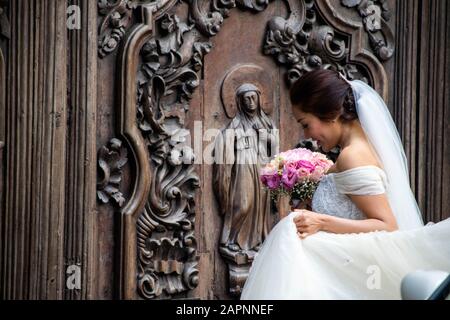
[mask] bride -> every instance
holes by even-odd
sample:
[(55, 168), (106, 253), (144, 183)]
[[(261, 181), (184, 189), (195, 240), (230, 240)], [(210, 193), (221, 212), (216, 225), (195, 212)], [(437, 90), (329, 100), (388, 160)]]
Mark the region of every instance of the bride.
[(290, 90), (294, 116), (303, 128), (306, 138), (313, 138), (325, 152), (339, 145), (341, 152), (335, 164), (320, 182), (312, 200), (312, 211), (296, 209), (276, 225), (265, 240), (253, 263), (240, 299), (401, 299), (400, 286), (402, 278), (411, 271), (432, 269), (450, 272), (450, 219), (434, 224), (423, 225), (421, 215), (409, 185), (407, 164), (400, 138), (384, 101), (371, 87), (360, 80), (348, 81), (337, 72), (329, 70), (316, 70), (308, 73), (298, 80)]

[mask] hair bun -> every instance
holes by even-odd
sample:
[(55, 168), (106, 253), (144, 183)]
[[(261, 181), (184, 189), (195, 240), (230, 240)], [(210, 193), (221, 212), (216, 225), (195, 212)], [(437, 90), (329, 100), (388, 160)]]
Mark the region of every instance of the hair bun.
[(341, 116), (341, 118), (345, 119), (346, 120), (352, 120), (357, 119), (356, 105), (352, 89), (350, 85), (349, 87), (344, 98), (343, 105), (343, 112)]
[(295, 82), (290, 90), (290, 98), (293, 108), (297, 108), (303, 112), (312, 114), (323, 121), (332, 121), (338, 118), (344, 121), (349, 121), (357, 119), (356, 106), (352, 88), (348, 81), (345, 81), (335, 70), (325, 69), (316, 69), (306, 73)]

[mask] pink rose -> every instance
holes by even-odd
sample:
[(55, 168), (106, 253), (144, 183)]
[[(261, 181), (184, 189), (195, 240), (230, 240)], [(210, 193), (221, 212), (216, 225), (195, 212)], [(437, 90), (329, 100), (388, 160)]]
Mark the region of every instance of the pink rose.
[(317, 182), (320, 181), (324, 174), (324, 168), (320, 166), (317, 166), (315, 170), (311, 173), (310, 179), (313, 181)]
[(297, 172), (298, 172), (299, 179), (302, 180), (307, 180), (305, 179), (309, 178), (310, 174), (310, 170), (306, 168), (302, 167), (300, 168), (299, 168)]
[(265, 166), (261, 169), (260, 175), (262, 176), (266, 176), (273, 175), (277, 173), (279, 168), (278, 169), (278, 164), (276, 164), (272, 162), (271, 162)]
[(315, 167), (310, 161), (304, 160), (299, 160), (298, 163), (299, 168), (303, 168), (309, 171), (309, 173), (313, 171), (314, 171)]
[(284, 167), (281, 179), (281, 182), (284, 187), (289, 190), (292, 189), (298, 180), (298, 172), (297, 174), (298, 169), (296, 167), (295, 163), (289, 163)]
[(281, 178), (279, 174), (277, 172), (276, 174), (270, 175), (262, 175), (261, 178), (261, 182), (270, 189), (275, 189), (279, 187), (280, 186)]

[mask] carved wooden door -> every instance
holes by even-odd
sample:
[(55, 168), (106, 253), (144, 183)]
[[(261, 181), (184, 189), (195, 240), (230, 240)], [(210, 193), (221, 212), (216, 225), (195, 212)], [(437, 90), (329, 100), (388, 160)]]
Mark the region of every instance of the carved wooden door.
[[(250, 91), (256, 93), (260, 113), (257, 120), (274, 129), (275, 147), (286, 149), (294, 147), (301, 139), (301, 132), (292, 115), (288, 98), (288, 86), (304, 73), (318, 67), (331, 68), (342, 72), (352, 79), (364, 79), (385, 95), (387, 91), (387, 75), (379, 59), (388, 60), (393, 54), (393, 39), (389, 28), (381, 17), (388, 9), (377, 4), (360, 8), (350, 3), (344, 5), (331, 1), (195, 1), (158, 1), (134, 7), (132, 1), (124, 1), (115, 6), (100, 2), (100, 12), (103, 17), (99, 38), (100, 72), (115, 73), (116, 81), (103, 83), (99, 104), (107, 107), (100, 113), (115, 114), (107, 120), (115, 130), (102, 123), (106, 131), (98, 137), (104, 146), (99, 153), (101, 176), (98, 193), (105, 206), (99, 206), (99, 211), (117, 211), (117, 219), (108, 225), (117, 224), (120, 233), (114, 243), (118, 265), (119, 296), (125, 298), (231, 298), (239, 295), (258, 246), (286, 206), (276, 209), (259, 186), (257, 176), (248, 173), (248, 167), (227, 174), (227, 168), (217, 169), (207, 160), (217, 149), (216, 130), (241, 125), (245, 127), (239, 101), (241, 94)], [(107, 244), (102, 254), (109, 255), (113, 247)], [(257, 203), (250, 209), (246, 207), (246, 202)], [(375, 15), (362, 19), (362, 12)], [(244, 141), (242, 150), (251, 149)], [(236, 142), (237, 154), (240, 150), (238, 137)], [(252, 221), (248, 227), (244, 215)], [(104, 268), (112, 272), (111, 267), (105, 264)]]
[[(259, 184), (256, 163), (235, 169), (213, 163), (223, 143), (216, 138), (228, 128), (242, 128), (243, 134), (233, 137), (235, 159), (245, 154), (259, 160), (263, 149), (267, 155), (294, 147), (302, 138), (300, 129), (292, 115), (288, 92), (290, 85), (304, 73), (315, 68), (331, 68), (345, 74), (348, 78), (366, 80), (387, 100), (404, 142), (411, 169), (411, 184), (427, 220), (442, 220), (449, 211), (448, 128), (448, 81), (440, 64), (450, 52), (448, 38), (450, 6), (444, 1), (425, 3), (400, 0), (115, 0), (68, 0), (12, 1), (0, 0), (0, 193), (1, 222), (0, 297), (5, 298), (105, 299), (234, 298), (239, 296), (252, 260), (267, 232), (288, 207), (287, 203), (274, 204)], [(269, 129), (265, 148), (255, 144), (249, 129)], [(427, 58), (433, 56), (430, 43), (446, 49), (429, 64)], [(79, 16), (79, 28), (71, 29), (67, 23), (68, 15)], [(429, 35), (419, 42), (419, 29)], [(411, 67), (419, 61), (420, 73)]]

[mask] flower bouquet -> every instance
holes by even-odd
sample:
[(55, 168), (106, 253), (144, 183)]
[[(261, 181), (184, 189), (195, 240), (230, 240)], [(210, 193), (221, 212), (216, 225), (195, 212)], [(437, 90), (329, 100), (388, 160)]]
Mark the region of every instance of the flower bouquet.
[(311, 199), (319, 183), (322, 178), (333, 164), (324, 154), (316, 152), (303, 148), (297, 148), (279, 154), (265, 166), (261, 169), (260, 178), (264, 186), (270, 191), (272, 198), (276, 201), (280, 195), (289, 196), (292, 204), (296, 207), (300, 203), (302, 203)]

